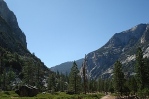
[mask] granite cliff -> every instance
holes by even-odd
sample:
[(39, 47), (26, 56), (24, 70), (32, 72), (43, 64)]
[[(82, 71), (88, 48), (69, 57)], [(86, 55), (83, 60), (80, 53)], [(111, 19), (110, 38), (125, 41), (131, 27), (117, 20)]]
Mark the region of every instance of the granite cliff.
[(120, 33), (116, 33), (104, 46), (88, 54), (87, 55), (87, 65), (88, 74), (91, 78), (95, 78), (96, 79), (99, 77), (107, 77), (111, 76), (113, 70), (113, 66), (115, 62), (115, 61), (120, 60), (122, 63), (124, 72), (128, 72), (133, 73), (134, 71), (134, 66), (135, 54), (138, 47), (141, 47), (144, 52), (144, 58), (145, 56), (149, 57), (149, 51), (148, 53), (149, 45), (149, 24), (140, 24), (128, 30), (124, 31)]

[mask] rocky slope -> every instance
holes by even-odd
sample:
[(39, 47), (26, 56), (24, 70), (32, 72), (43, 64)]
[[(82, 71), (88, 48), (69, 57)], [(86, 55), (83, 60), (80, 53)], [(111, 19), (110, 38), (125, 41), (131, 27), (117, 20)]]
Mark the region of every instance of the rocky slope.
[(124, 70), (124, 72), (130, 72), (132, 73), (134, 69), (134, 64), (136, 49), (139, 47), (141, 47), (144, 52), (144, 58), (145, 56), (149, 57), (149, 24), (140, 24), (128, 30), (124, 31), (120, 33), (116, 33), (104, 46), (99, 49), (88, 54), (87, 55), (87, 65), (88, 65), (87, 69), (89, 74), (87, 74), (91, 77), (96, 79), (101, 76), (104, 77), (108, 77), (111, 75), (115, 61), (119, 60), (122, 62)]

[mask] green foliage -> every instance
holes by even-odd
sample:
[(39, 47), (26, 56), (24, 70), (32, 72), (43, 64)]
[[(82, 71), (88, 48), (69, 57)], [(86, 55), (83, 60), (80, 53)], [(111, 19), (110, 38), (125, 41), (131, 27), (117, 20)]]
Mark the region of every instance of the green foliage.
[(53, 92), (54, 91), (55, 93), (56, 89), (56, 78), (55, 74), (51, 74), (49, 78), (48, 79), (48, 90), (51, 90)]
[(143, 89), (138, 91), (137, 94), (141, 99), (147, 99), (147, 96), (149, 96), (149, 88), (145, 88)]
[(145, 80), (144, 79), (145, 88), (149, 88), (149, 60), (146, 56), (143, 60), (144, 64), (144, 78)]
[(35, 66), (33, 62), (35, 61), (32, 59), (28, 59), (30, 60), (26, 60), (26, 61), (24, 64), (22, 73), (23, 71), (23, 83), (26, 83), (24, 84), (35, 86)]
[(114, 89), (112, 80), (110, 78), (108, 88), (108, 92), (114, 93)]
[(122, 64), (119, 62), (121, 61), (117, 61), (114, 65), (113, 79), (114, 88), (115, 92), (120, 92), (122, 96), (122, 94), (124, 86), (124, 80), (125, 82), (124, 77), (124, 73), (122, 71)]
[(136, 80), (134, 76), (133, 76), (129, 78), (127, 82), (129, 83), (127, 85), (132, 93), (133, 94), (135, 94), (136, 93), (138, 88)]
[(98, 80), (98, 91), (100, 92), (104, 91), (104, 80), (100, 78)]
[(88, 92), (95, 93), (93, 92), (97, 92), (98, 88), (98, 86), (97, 88), (98, 82), (95, 80), (92, 79), (88, 81)]
[(9, 91), (5, 92), (0, 92), (0, 99), (9, 99), (13, 98), (22, 99), (99, 99), (104, 95), (102, 94), (91, 94), (83, 95), (85, 94), (75, 95), (77, 94), (73, 95), (69, 95), (63, 92), (58, 92), (54, 94), (51, 94), (47, 93), (43, 94), (41, 93), (34, 97), (20, 97), (13, 91)]
[(136, 56), (136, 79), (139, 91), (140, 90), (141, 90), (145, 88), (149, 88), (149, 60), (147, 58), (143, 58), (143, 53), (141, 49), (142, 48), (138, 48)]
[(76, 62), (74, 61), (73, 65), (71, 69), (71, 71), (69, 75), (69, 91), (76, 93), (80, 93), (81, 89), (81, 78), (79, 74), (79, 70), (78, 70)]
[(140, 90), (144, 88), (144, 81), (145, 79), (144, 80), (145, 74), (144, 76), (144, 71), (145, 67), (144, 69), (143, 58), (143, 53), (141, 49), (142, 48), (138, 48), (136, 56), (136, 74), (137, 84), (139, 88), (139, 90)]
[[(27, 84), (35, 86), (37, 86), (37, 88), (42, 89), (44, 88), (43, 84), (43, 80), (44, 80), (46, 75), (49, 75), (50, 71), (36, 56), (31, 54), (21, 55), (17, 53), (13, 53), (8, 51), (5, 49), (0, 47), (0, 78), (0, 87), (4, 90), (12, 90), (13, 87), (15, 87), (11, 85), (14, 83), (16, 83), (16, 86), (22, 84)], [(17, 78), (23, 81), (22, 83), (18, 82), (16, 82), (14, 78)]]
[(143, 53), (141, 48), (138, 48), (136, 56), (136, 68), (135, 66), (136, 70), (136, 80), (138, 88), (138, 90), (137, 94), (142, 98), (147, 97), (145, 96), (149, 95), (149, 59), (145, 58), (143, 58)]

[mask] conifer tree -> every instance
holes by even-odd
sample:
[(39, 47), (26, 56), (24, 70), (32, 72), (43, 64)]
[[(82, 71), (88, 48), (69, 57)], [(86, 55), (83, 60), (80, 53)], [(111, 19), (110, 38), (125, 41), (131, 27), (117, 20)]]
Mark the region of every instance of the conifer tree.
[(104, 91), (104, 80), (100, 78), (98, 80), (98, 91), (100, 92)]
[(69, 77), (69, 91), (76, 93), (75, 94), (80, 92), (81, 88), (81, 77), (80, 77), (78, 68), (76, 63), (74, 60), (73, 65), (71, 69), (71, 71)]
[(12, 82), (15, 80), (15, 76), (16, 76), (15, 72), (13, 72), (13, 70), (10, 66), (9, 70), (6, 75), (6, 88), (7, 90), (11, 90), (12, 89), (11, 86)]
[(41, 91), (41, 90), (43, 87), (44, 72), (42, 68), (41, 70), (41, 66), (42, 66), (40, 62), (36, 62), (38, 63), (35, 62), (36, 65), (35, 68), (35, 84), (37, 88)]
[(108, 89), (109, 92), (113, 93), (114, 91), (113, 83), (111, 79), (110, 78)]
[(121, 65), (120, 61), (116, 61), (116, 63), (114, 65), (114, 72), (113, 76), (114, 88), (115, 92), (120, 92), (121, 94), (121, 96), (123, 91), (124, 85), (124, 73), (122, 71), (122, 63)]
[(56, 91), (56, 77), (54, 73), (53, 73), (49, 76), (48, 81), (48, 89), (54, 91), (52, 92)]
[(23, 81), (25, 84), (35, 86), (35, 85), (36, 75), (35, 77), (36, 74), (35, 69), (36, 71), (35, 66), (33, 62), (33, 59), (29, 59), (31, 60), (27, 60), (24, 64), (23, 69)]
[(146, 74), (145, 73), (146, 69), (144, 65), (143, 58), (143, 53), (140, 47), (139, 49), (138, 47), (136, 57), (136, 79), (139, 90), (141, 90), (145, 88), (145, 83), (146, 81), (145, 82), (146, 78)]
[(2, 77), (2, 53), (0, 51), (0, 87), (1, 89)]
[(132, 76), (129, 80), (129, 85), (128, 86), (131, 92), (132, 91), (134, 95), (137, 91), (137, 86), (138, 88), (136, 80), (134, 76)]
[(146, 56), (143, 60), (144, 60), (144, 70), (145, 78), (144, 76), (145, 81), (144, 79), (145, 88), (148, 88), (149, 90), (149, 60)]

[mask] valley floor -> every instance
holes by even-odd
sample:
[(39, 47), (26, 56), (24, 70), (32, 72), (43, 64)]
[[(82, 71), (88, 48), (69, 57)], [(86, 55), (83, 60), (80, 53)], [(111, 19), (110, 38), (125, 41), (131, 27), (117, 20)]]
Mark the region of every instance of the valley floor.
[[(86, 94), (81, 94), (77, 95), (79, 94), (70, 95), (63, 92), (57, 92), (52, 94), (48, 93), (41, 93), (34, 97), (20, 97), (13, 91), (4, 91), (0, 92), (0, 99), (17, 99), (15, 98), (20, 99), (101, 99), (102, 96), (103, 98), (104, 94), (100, 93), (96, 94), (87, 94), (85, 95)], [(112, 98), (107, 98), (110, 99), (114, 99)], [(105, 98), (104, 98), (103, 99), (107, 99)]]

